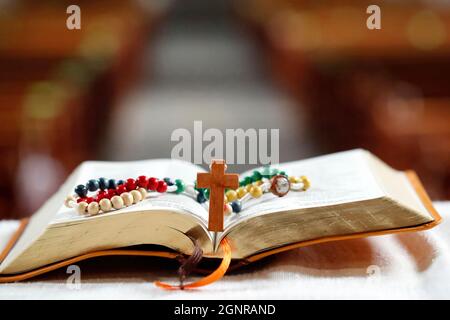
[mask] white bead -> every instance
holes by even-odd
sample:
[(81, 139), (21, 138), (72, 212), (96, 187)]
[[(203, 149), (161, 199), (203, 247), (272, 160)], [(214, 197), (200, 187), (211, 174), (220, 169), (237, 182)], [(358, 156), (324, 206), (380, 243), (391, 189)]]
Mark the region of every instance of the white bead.
[(112, 209), (112, 205), (110, 200), (105, 198), (103, 199), (101, 199), (99, 203), (100, 207), (103, 212), (107, 212), (111, 210)]
[(67, 196), (64, 202), (64, 203), (67, 208), (71, 208), (73, 207), (73, 203), (77, 203), (76, 202), (75, 198), (71, 195)]
[(127, 192), (125, 192), (121, 194), (121, 197), (123, 201), (125, 206), (130, 206), (133, 202), (133, 198), (131, 194)]
[(116, 209), (120, 209), (124, 207), (124, 203), (123, 199), (119, 196), (114, 196), (111, 198), (111, 202), (114, 208)]
[(87, 210), (89, 215), (95, 215), (99, 213), (99, 208), (100, 210), (98, 202), (91, 202), (88, 206)]
[(86, 210), (88, 206), (87, 202), (83, 202), (85, 201), (79, 203), (78, 202), (77, 211), (80, 215), (84, 215), (86, 214)]
[(137, 190), (132, 190), (130, 193), (133, 198), (133, 203), (135, 204), (141, 201), (142, 200), (142, 196), (140, 192)]
[(144, 188), (140, 188), (137, 190), (141, 193), (142, 199), (143, 201), (147, 196), (147, 190)]

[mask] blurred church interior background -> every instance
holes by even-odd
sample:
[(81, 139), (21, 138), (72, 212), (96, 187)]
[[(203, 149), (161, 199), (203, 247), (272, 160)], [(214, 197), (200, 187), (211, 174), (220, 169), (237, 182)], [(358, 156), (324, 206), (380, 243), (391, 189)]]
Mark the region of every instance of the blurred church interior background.
[[(369, 30), (366, 25), (368, 1), (348, 0), (344, 1), (270, 0), (211, 1), (203, 0), (94, 0), (71, 1), (53, 0), (0, 0), (0, 218), (16, 218), (29, 216), (55, 191), (73, 169), (83, 160), (130, 160), (171, 157), (171, 132), (179, 127), (192, 131), (194, 120), (203, 120), (203, 128), (274, 128), (280, 130), (280, 161), (288, 161), (358, 147), (367, 148), (396, 169), (415, 169), (433, 199), (450, 199), (450, 6), (444, 1), (381, 1), (381, 30)], [(68, 30), (66, 9), (72, 3), (81, 7), (81, 30)]]

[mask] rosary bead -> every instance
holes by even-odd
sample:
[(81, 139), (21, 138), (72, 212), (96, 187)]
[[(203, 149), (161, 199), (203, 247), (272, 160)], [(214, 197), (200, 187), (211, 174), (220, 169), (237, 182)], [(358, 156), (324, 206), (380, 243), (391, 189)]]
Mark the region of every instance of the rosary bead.
[(142, 187), (137, 190), (141, 193), (142, 199), (143, 200), (146, 198), (148, 193), (147, 192), (146, 188), (142, 188)]
[(288, 180), (289, 180), (290, 183), (298, 183), (302, 181), (298, 178), (299, 177), (294, 176), (289, 176)]
[(162, 193), (166, 192), (167, 190), (167, 183), (165, 181), (161, 180), (158, 183), (156, 190), (157, 192)]
[(105, 198), (108, 198), (108, 191), (102, 190), (98, 192), (96, 199), (96, 201), (99, 201)]
[(100, 210), (98, 202), (92, 202), (88, 204), (87, 210), (88, 214), (93, 215), (95, 215), (99, 213), (99, 208)]
[(305, 176), (301, 176), (300, 178), (303, 183), (303, 190), (305, 191), (310, 188), (311, 184), (309, 179)]
[(175, 182), (176, 188), (177, 186), (176, 194), (180, 194), (180, 193), (184, 192), (186, 187), (184, 182), (180, 179), (176, 179)]
[(150, 179), (149, 177), (148, 184), (147, 188), (152, 191), (155, 191), (157, 189), (158, 183), (158, 179), (157, 179), (153, 177), (151, 177)]
[(126, 192), (125, 192), (120, 195), (124, 203), (124, 205), (128, 207), (128, 206), (132, 205), (133, 201), (133, 198), (130, 193)]
[(94, 202), (94, 198), (92, 197), (86, 197), (85, 201), (89, 204), (93, 202)]
[(68, 196), (67, 196), (64, 202), (64, 203), (67, 208), (71, 208), (71, 203), (74, 202), (75, 202), (75, 198), (71, 195), (70, 195)]
[(136, 189), (136, 180), (131, 178), (127, 179), (125, 184), (127, 191), (131, 191)]
[(245, 190), (248, 192), (251, 192), (249, 191), (253, 188), (253, 184), (251, 183), (245, 186)]
[(203, 203), (207, 201), (206, 197), (205, 197), (203, 189), (199, 189), (198, 191), (197, 198), (197, 202), (199, 203)]
[(110, 200), (108, 199), (103, 199), (99, 201), (100, 209), (104, 212), (109, 212), (112, 208), (112, 204)]
[(264, 183), (263, 182), (262, 180), (260, 180), (253, 182), (253, 185), (256, 186), (260, 186)]
[(115, 192), (119, 195), (120, 195), (125, 192), (127, 192), (127, 190), (126, 186), (122, 184), (122, 185), (117, 186), (117, 189), (116, 187)]
[(84, 215), (85, 214), (88, 207), (88, 206), (87, 202), (83, 202), (85, 201), (81, 202), (80, 202), (77, 207), (77, 212), (82, 215)]
[(253, 181), (253, 179), (252, 178), (248, 176), (249, 177), (245, 177), (244, 180), (245, 185), (251, 184)]
[(229, 203), (230, 202), (237, 200), (238, 196), (236, 191), (234, 190), (228, 190), (226, 193), (226, 197)]
[(252, 187), (249, 192), (250, 193), (252, 197), (257, 198), (261, 197), (263, 193), (262, 188), (258, 186), (252, 186)]
[(255, 170), (254, 172), (253, 170), (252, 179), (253, 181), (257, 181), (262, 179), (262, 175), (259, 171)]
[(231, 204), (231, 205), (233, 212), (238, 213), (242, 210), (242, 203), (239, 201), (233, 201)]
[(170, 186), (174, 185), (174, 182), (169, 178), (167, 177), (163, 179), (166, 183), (169, 187)]
[(247, 193), (246, 189), (243, 187), (241, 187), (236, 190), (238, 198), (240, 199), (246, 195)]
[(111, 199), (114, 195), (118, 194), (118, 189), (108, 189), (107, 194), (107, 198)]
[(108, 181), (104, 178), (102, 177), (98, 179), (99, 188), (102, 190), (104, 190), (108, 189)]
[(117, 183), (117, 185), (124, 185), (125, 183), (125, 181), (123, 180), (118, 180)]
[(109, 179), (108, 182), (108, 188), (111, 189), (116, 189), (117, 186), (116, 181), (115, 179)]
[(114, 209), (120, 209), (124, 207), (124, 203), (123, 199), (119, 196), (115, 195), (117, 196), (113, 196), (111, 199), (112, 207), (113, 205)]
[(92, 192), (94, 192), (98, 190), (99, 188), (99, 184), (98, 180), (94, 179), (92, 179), (88, 181), (87, 186), (88, 190)]
[(88, 191), (85, 185), (81, 185), (81, 184), (77, 186), (74, 191), (75, 191), (75, 192), (78, 196), (82, 198), (87, 196), (87, 193)]
[(210, 197), (210, 189), (205, 189), (204, 194), (207, 199), (211, 198)]
[(132, 190), (130, 193), (131, 197), (132, 195), (133, 200), (133, 204), (135, 204), (141, 201), (142, 200), (142, 196), (140, 192), (137, 190)]
[(233, 210), (231, 205), (229, 204), (224, 204), (224, 214), (227, 215), (231, 214)]
[(148, 184), (148, 178), (145, 176), (139, 176), (137, 180), (137, 185), (142, 188), (147, 188)]
[(85, 203), (86, 199), (84, 196), (83, 198), (79, 198), (75, 201), (77, 201), (77, 203), (83, 202), (84, 201)]

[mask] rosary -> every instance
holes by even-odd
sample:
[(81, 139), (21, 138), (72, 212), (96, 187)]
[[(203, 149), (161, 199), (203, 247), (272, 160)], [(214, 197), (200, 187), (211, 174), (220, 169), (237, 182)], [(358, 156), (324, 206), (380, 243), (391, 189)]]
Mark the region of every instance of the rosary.
[[(75, 208), (78, 213), (84, 216), (93, 216), (134, 205), (145, 199), (166, 193), (179, 194), (184, 194), (193, 198), (201, 205), (209, 200), (209, 209), (208, 230), (216, 234), (223, 230), (224, 215), (237, 214), (241, 212), (243, 203), (260, 197), (266, 193), (271, 193), (276, 196), (283, 197), (291, 191), (306, 191), (310, 186), (310, 180), (305, 176), (289, 176), (283, 171), (265, 166), (261, 171), (257, 170), (240, 181), (238, 174), (225, 174), (226, 166), (224, 160), (213, 160), (210, 167), (210, 173), (197, 173), (197, 180), (192, 185), (186, 184), (183, 180), (166, 178), (160, 179), (154, 177), (140, 176), (136, 179), (132, 178), (120, 180), (101, 178), (89, 180), (86, 184), (80, 184), (74, 190), (74, 194), (68, 196), (65, 200), (65, 205), (70, 208)], [(154, 285), (168, 290), (187, 289), (195, 288), (209, 284), (223, 277), (231, 262), (231, 245), (226, 237), (221, 240), (220, 245), (223, 255), (222, 261), (218, 268), (211, 274), (195, 282), (185, 285), (183, 280), (187, 274), (188, 264), (193, 268), (202, 258), (202, 249), (196, 244), (193, 254), (179, 267), (180, 282), (178, 286), (157, 281)]]
[[(200, 204), (207, 202), (211, 195), (210, 189), (205, 187), (200, 188), (197, 181), (192, 184), (186, 184), (183, 180), (167, 178), (160, 179), (141, 175), (137, 179), (131, 178), (120, 180), (101, 178), (88, 180), (86, 184), (80, 184), (74, 190), (74, 194), (66, 197), (65, 202), (65, 207), (74, 208), (82, 216), (92, 216), (120, 209), (134, 205), (144, 200), (164, 193), (185, 194), (195, 199)], [(274, 168), (265, 167), (261, 170), (255, 170), (252, 175), (240, 180), (238, 188), (224, 188), (223, 195), (223, 213), (229, 216), (232, 212), (238, 214), (242, 209), (243, 204), (252, 199), (259, 198), (266, 193), (271, 193), (279, 197), (283, 197), (290, 191), (306, 191), (310, 186), (310, 180), (305, 176), (288, 176), (285, 172)]]

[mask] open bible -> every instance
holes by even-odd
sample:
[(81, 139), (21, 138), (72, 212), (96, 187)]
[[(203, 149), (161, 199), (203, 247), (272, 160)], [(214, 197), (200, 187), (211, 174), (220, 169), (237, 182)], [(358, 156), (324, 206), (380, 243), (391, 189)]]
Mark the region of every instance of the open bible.
[[(193, 183), (198, 172), (206, 171), (190, 163), (177, 160), (150, 160), (130, 162), (84, 162), (71, 175), (56, 194), (49, 199), (32, 217), (3, 254), (0, 266), (0, 282), (21, 280), (76, 261), (101, 255), (126, 254), (137, 254), (167, 257), (174, 257), (179, 254), (190, 255), (194, 249), (193, 238), (199, 243), (206, 258), (220, 258), (222, 254), (218, 244), (225, 236), (232, 245), (232, 258), (237, 261), (252, 262), (272, 254), (297, 247), (321, 242), (406, 231), (424, 230), (435, 226), (440, 220), (414, 172), (395, 171), (366, 150), (357, 149), (299, 161), (280, 164), (276, 167), (290, 175), (307, 175), (311, 182), (311, 188), (304, 192), (289, 192), (284, 198), (266, 194), (245, 204), (240, 213), (227, 216), (224, 223), (224, 230), (215, 237), (208, 230), (208, 212), (207, 203), (201, 204), (191, 197), (181, 194), (164, 194), (147, 199), (133, 206), (93, 216), (81, 216), (74, 210), (63, 206), (64, 199), (79, 184), (96, 177), (108, 177), (120, 179), (142, 175), (177, 178)], [(159, 250), (146, 253), (143, 245), (158, 245)]]

